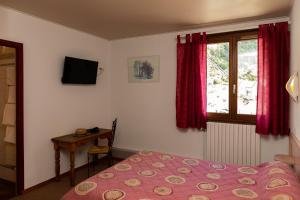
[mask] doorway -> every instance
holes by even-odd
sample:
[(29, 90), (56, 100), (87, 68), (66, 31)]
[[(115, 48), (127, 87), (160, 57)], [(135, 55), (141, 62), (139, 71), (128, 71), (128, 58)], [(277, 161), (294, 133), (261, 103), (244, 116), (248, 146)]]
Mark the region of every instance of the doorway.
[(23, 44), (4, 40), (0, 40), (0, 199), (8, 199), (23, 192), (24, 188), (24, 145), (23, 122)]

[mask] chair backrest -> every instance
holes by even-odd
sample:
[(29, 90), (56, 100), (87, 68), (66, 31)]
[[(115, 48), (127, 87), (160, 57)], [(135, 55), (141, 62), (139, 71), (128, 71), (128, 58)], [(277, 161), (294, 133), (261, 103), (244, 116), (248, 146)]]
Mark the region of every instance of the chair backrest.
[(112, 137), (111, 142), (112, 142), (111, 144), (112, 146), (114, 141), (115, 135), (117, 124), (117, 118), (115, 118), (115, 119), (112, 123)]

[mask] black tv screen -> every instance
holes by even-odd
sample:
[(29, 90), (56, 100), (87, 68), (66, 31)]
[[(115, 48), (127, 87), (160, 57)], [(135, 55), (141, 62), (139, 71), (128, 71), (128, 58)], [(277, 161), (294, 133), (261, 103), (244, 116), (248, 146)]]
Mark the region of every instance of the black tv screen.
[(93, 61), (76, 58), (66, 56), (65, 58), (64, 65), (63, 75), (62, 79), (62, 83), (69, 84), (96, 84), (97, 75), (98, 67), (98, 63), (97, 61)]

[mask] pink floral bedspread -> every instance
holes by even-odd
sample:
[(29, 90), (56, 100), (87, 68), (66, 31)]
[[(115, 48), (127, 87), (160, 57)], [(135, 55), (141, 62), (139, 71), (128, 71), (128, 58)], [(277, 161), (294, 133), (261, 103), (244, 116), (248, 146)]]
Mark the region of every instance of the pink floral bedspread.
[(63, 200), (159, 200), (240, 200), (244, 199), (275, 200), (300, 200), (300, 186), (296, 177), (286, 164), (278, 162), (265, 163), (261, 165), (253, 167), (242, 166), (230, 164), (224, 164), (182, 157), (163, 153), (142, 151), (82, 182), (76, 186), (70, 191), (64, 195)]

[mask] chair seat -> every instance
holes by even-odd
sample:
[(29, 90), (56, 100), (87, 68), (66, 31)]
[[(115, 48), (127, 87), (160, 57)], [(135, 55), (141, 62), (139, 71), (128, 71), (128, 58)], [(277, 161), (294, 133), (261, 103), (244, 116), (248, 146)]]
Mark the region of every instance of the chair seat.
[(107, 154), (109, 151), (109, 147), (107, 146), (93, 146), (89, 148), (88, 153), (89, 154)]

